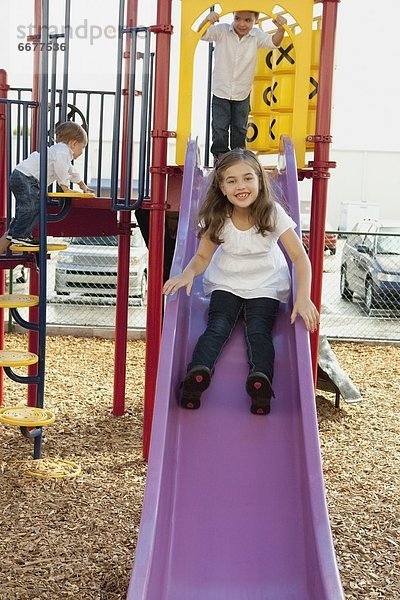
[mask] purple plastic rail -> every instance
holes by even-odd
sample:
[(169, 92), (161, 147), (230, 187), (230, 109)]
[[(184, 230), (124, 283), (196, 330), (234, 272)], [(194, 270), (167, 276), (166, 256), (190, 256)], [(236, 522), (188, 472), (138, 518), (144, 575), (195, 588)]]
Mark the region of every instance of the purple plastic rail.
[[(203, 296), (201, 281), (198, 277), (189, 299), (183, 290), (167, 300), (147, 481), (134, 569), (127, 596), (128, 600), (343, 600), (343, 595), (334, 553), (324, 493), (308, 335), (301, 319), (290, 325), (291, 305), (282, 306), (274, 332), (276, 354), (274, 387), (276, 395), (269, 416), (259, 417), (251, 414), (245, 388), (247, 360), (242, 328), (240, 323), (220, 357), (210, 388), (202, 395), (202, 407), (197, 411), (186, 411), (178, 407), (179, 386), (196, 340), (205, 327), (208, 301)], [(207, 184), (207, 174), (197, 166), (198, 149), (195, 142), (189, 142), (186, 156), (177, 243), (172, 273), (180, 272), (194, 252), (197, 244), (193, 223)], [(297, 223), (299, 215), (296, 166), (291, 141), (285, 138), (279, 164), (279, 172), (270, 178), (273, 190), (284, 203)]]

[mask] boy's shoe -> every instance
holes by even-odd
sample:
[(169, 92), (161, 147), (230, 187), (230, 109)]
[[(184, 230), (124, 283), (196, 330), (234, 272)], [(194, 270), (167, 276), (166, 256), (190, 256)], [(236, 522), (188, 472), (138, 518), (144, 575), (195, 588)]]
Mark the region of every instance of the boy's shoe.
[(39, 241), (34, 239), (31, 237), (25, 237), (27, 238), (19, 237), (14, 237), (14, 235), (11, 239), (11, 243), (15, 245), (24, 246), (34, 247), (35, 246), (39, 246)]
[(246, 390), (252, 400), (250, 409), (252, 414), (261, 415), (267, 415), (270, 411), (270, 402), (272, 397), (275, 397), (270, 380), (266, 375), (260, 372), (253, 372), (249, 374), (246, 383)]
[(182, 407), (193, 410), (199, 408), (201, 395), (209, 386), (211, 379), (211, 373), (210, 369), (204, 366), (197, 366), (189, 370), (181, 385), (182, 389), (182, 394), (180, 403)]

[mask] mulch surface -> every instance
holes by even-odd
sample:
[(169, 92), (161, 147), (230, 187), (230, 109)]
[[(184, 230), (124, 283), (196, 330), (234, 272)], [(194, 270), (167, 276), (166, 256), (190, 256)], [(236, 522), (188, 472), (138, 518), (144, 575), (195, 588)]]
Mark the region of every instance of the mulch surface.
[[(76, 600), (121, 600), (126, 597), (139, 525), (147, 466), (142, 458), (142, 414), (145, 343), (141, 340), (128, 342), (126, 410), (124, 417), (112, 418), (114, 344), (111, 340), (68, 337), (48, 337), (45, 408), (56, 412), (57, 421), (44, 430), (43, 461), (62, 459), (77, 462), (83, 469), (77, 478), (42, 479), (26, 475), (24, 471), (32, 465), (32, 442), (21, 436), (17, 428), (0, 425), (0, 553), (1, 559), (0, 600), (61, 600), (72, 597)], [(395, 347), (337, 343), (332, 345), (341, 365), (360, 389), (364, 401), (351, 407), (342, 401), (340, 411), (334, 410), (332, 394), (318, 395), (317, 404), (327, 497), (335, 547), (347, 600), (400, 598), (399, 505), (399, 454), (398, 415), (400, 411), (400, 351)], [(25, 404), (25, 388), (5, 378), (5, 405)], [(14, 334), (6, 337), (6, 348), (26, 349), (25, 336)]]

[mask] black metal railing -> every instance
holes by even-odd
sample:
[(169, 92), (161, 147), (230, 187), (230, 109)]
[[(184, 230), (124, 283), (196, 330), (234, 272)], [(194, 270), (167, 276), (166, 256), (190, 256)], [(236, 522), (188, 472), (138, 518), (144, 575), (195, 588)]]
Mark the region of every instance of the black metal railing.
[[(111, 185), (111, 194), (114, 210), (134, 210), (140, 207), (143, 201), (149, 195), (149, 180), (148, 176), (149, 168), (151, 135), (150, 137), (152, 110), (152, 78), (151, 33), (150, 28), (142, 27), (134, 27), (124, 28), (124, 2), (121, 2), (119, 17), (119, 33), (117, 53), (117, 70), (113, 130)], [(122, 84), (124, 53), (124, 44), (126, 40), (128, 45), (130, 58), (129, 65), (129, 103), (126, 120), (126, 138), (123, 139), (124, 147), (120, 148), (120, 142), (122, 107)], [(139, 118), (139, 149), (138, 164), (136, 172), (137, 178), (137, 197), (132, 199), (133, 184), (134, 180), (133, 173), (133, 142), (134, 130), (137, 114), (137, 99), (140, 95), (141, 103)], [(119, 198), (119, 186), (118, 182), (121, 171), (121, 155), (125, 158), (123, 187), (123, 197)], [(142, 59), (141, 92), (137, 94), (137, 85), (139, 77), (137, 67), (138, 59)], [(138, 44), (139, 40), (143, 42), (143, 51), (138, 52)]]

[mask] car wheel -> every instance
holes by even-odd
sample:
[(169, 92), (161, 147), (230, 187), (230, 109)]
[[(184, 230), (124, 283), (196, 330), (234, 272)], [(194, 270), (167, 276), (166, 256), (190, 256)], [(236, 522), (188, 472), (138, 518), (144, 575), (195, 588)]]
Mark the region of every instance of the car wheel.
[(141, 282), (141, 286), (140, 305), (142, 306), (146, 306), (147, 304), (147, 275), (145, 272), (142, 276)]
[(346, 271), (345, 267), (342, 267), (341, 271), (340, 282), (340, 293), (342, 298), (346, 300), (352, 300), (353, 296), (353, 292), (350, 290), (346, 277)]
[(371, 279), (367, 279), (365, 287), (365, 304), (368, 316), (369, 315), (370, 315), (373, 309), (378, 307), (378, 303), (375, 296), (373, 288), (373, 284)]

